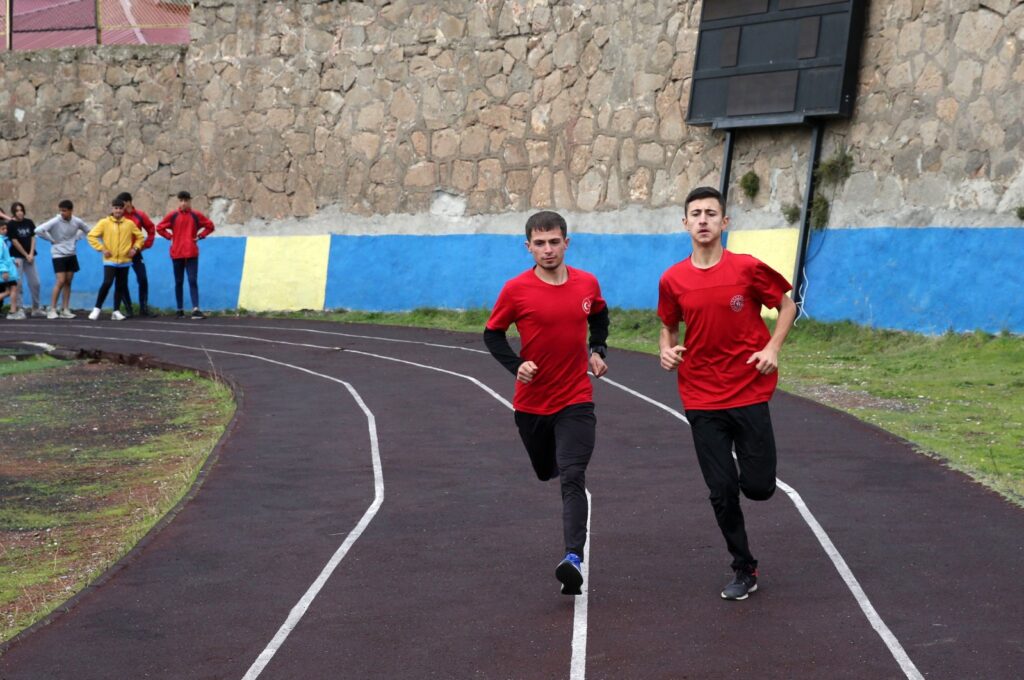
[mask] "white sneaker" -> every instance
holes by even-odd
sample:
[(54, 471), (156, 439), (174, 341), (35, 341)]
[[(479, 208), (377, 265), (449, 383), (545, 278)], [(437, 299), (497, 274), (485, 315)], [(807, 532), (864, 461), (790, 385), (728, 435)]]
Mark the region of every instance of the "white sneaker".
[(123, 321), (126, 317), (118, 310), (114, 310), (110, 318), (115, 321)]
[(99, 307), (94, 307), (92, 311), (89, 313), (88, 318), (90, 320), (96, 320), (99, 318), (101, 311)]
[(9, 320), (22, 320), (26, 319), (26, 315), (24, 310), (20, 309), (16, 312), (8, 313), (6, 318)]
[(50, 308), (46, 313), (46, 319), (58, 319), (59, 315), (56, 309)]
[(77, 317), (73, 312), (68, 309), (64, 309), (59, 312), (60, 318), (65, 319), (73, 319)]
[(31, 311), (31, 318), (48, 318), (48, 312), (41, 308), (33, 308)]

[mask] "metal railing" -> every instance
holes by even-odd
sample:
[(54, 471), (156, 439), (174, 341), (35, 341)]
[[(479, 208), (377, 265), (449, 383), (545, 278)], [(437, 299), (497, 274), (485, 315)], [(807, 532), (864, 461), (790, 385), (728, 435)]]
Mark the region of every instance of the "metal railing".
[(0, 0), (0, 12), (4, 29), (3, 49), (20, 51), (63, 47), (120, 44), (180, 44), (188, 42), (191, 0)]

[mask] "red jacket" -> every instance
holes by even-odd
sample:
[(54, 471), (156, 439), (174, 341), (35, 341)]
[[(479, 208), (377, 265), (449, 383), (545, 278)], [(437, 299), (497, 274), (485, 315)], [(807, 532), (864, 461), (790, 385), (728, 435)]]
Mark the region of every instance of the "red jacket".
[(198, 257), (199, 253), (197, 245), (197, 241), (204, 238), (214, 231), (214, 224), (203, 214), (194, 210), (185, 211), (175, 210), (166, 215), (156, 228), (157, 232), (165, 238), (171, 240), (170, 255), (172, 259), (184, 259)]
[(155, 227), (150, 217), (143, 211), (133, 207), (132, 212), (125, 211), (124, 216), (132, 221), (144, 231), (146, 235), (142, 248), (144, 250), (150, 248), (153, 244), (155, 237)]

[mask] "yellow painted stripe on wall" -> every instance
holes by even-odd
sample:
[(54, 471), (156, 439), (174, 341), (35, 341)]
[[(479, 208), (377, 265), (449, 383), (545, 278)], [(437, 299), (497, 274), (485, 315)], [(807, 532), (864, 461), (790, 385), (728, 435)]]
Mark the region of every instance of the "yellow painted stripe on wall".
[[(753, 255), (781, 274), (792, 284), (800, 229), (792, 228), (783, 229), (741, 230), (728, 232), (727, 249), (733, 252)], [(774, 318), (778, 313), (774, 310), (763, 310), (764, 315)]]
[(330, 244), (330, 235), (307, 236), (251, 237), (247, 239), (239, 298), (239, 306), (254, 311), (323, 309), (324, 305)]

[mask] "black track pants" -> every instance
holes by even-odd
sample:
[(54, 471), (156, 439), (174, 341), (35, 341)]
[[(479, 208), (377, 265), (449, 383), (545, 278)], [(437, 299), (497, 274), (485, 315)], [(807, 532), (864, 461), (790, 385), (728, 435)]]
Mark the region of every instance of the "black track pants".
[(101, 309), (113, 283), (114, 289), (113, 309), (118, 311), (123, 303), (126, 307), (126, 313), (130, 316), (132, 312), (127, 293), (128, 287), (128, 268), (108, 266), (104, 265), (104, 279), (98, 291), (95, 306)]
[(515, 421), (537, 477), (543, 481), (559, 477), (563, 504), (563, 527), (566, 551), (575, 553), (582, 559), (587, 536), (586, 531), (588, 508), (585, 487), (585, 472), (593, 451), (596, 439), (596, 419), (593, 403), (588, 402), (569, 406), (552, 415), (537, 415), (515, 411)]
[[(774, 494), (776, 475), (776, 449), (768, 404), (767, 402), (738, 408), (706, 411), (702, 410), (687, 410), (686, 415), (690, 423), (699, 464), (710, 493), (709, 498), (732, 559), (732, 570), (740, 569), (752, 572), (757, 566), (757, 561), (750, 552), (740, 501), (740, 492), (751, 500), (767, 500)], [(736, 460), (731, 455), (735, 446)]]

